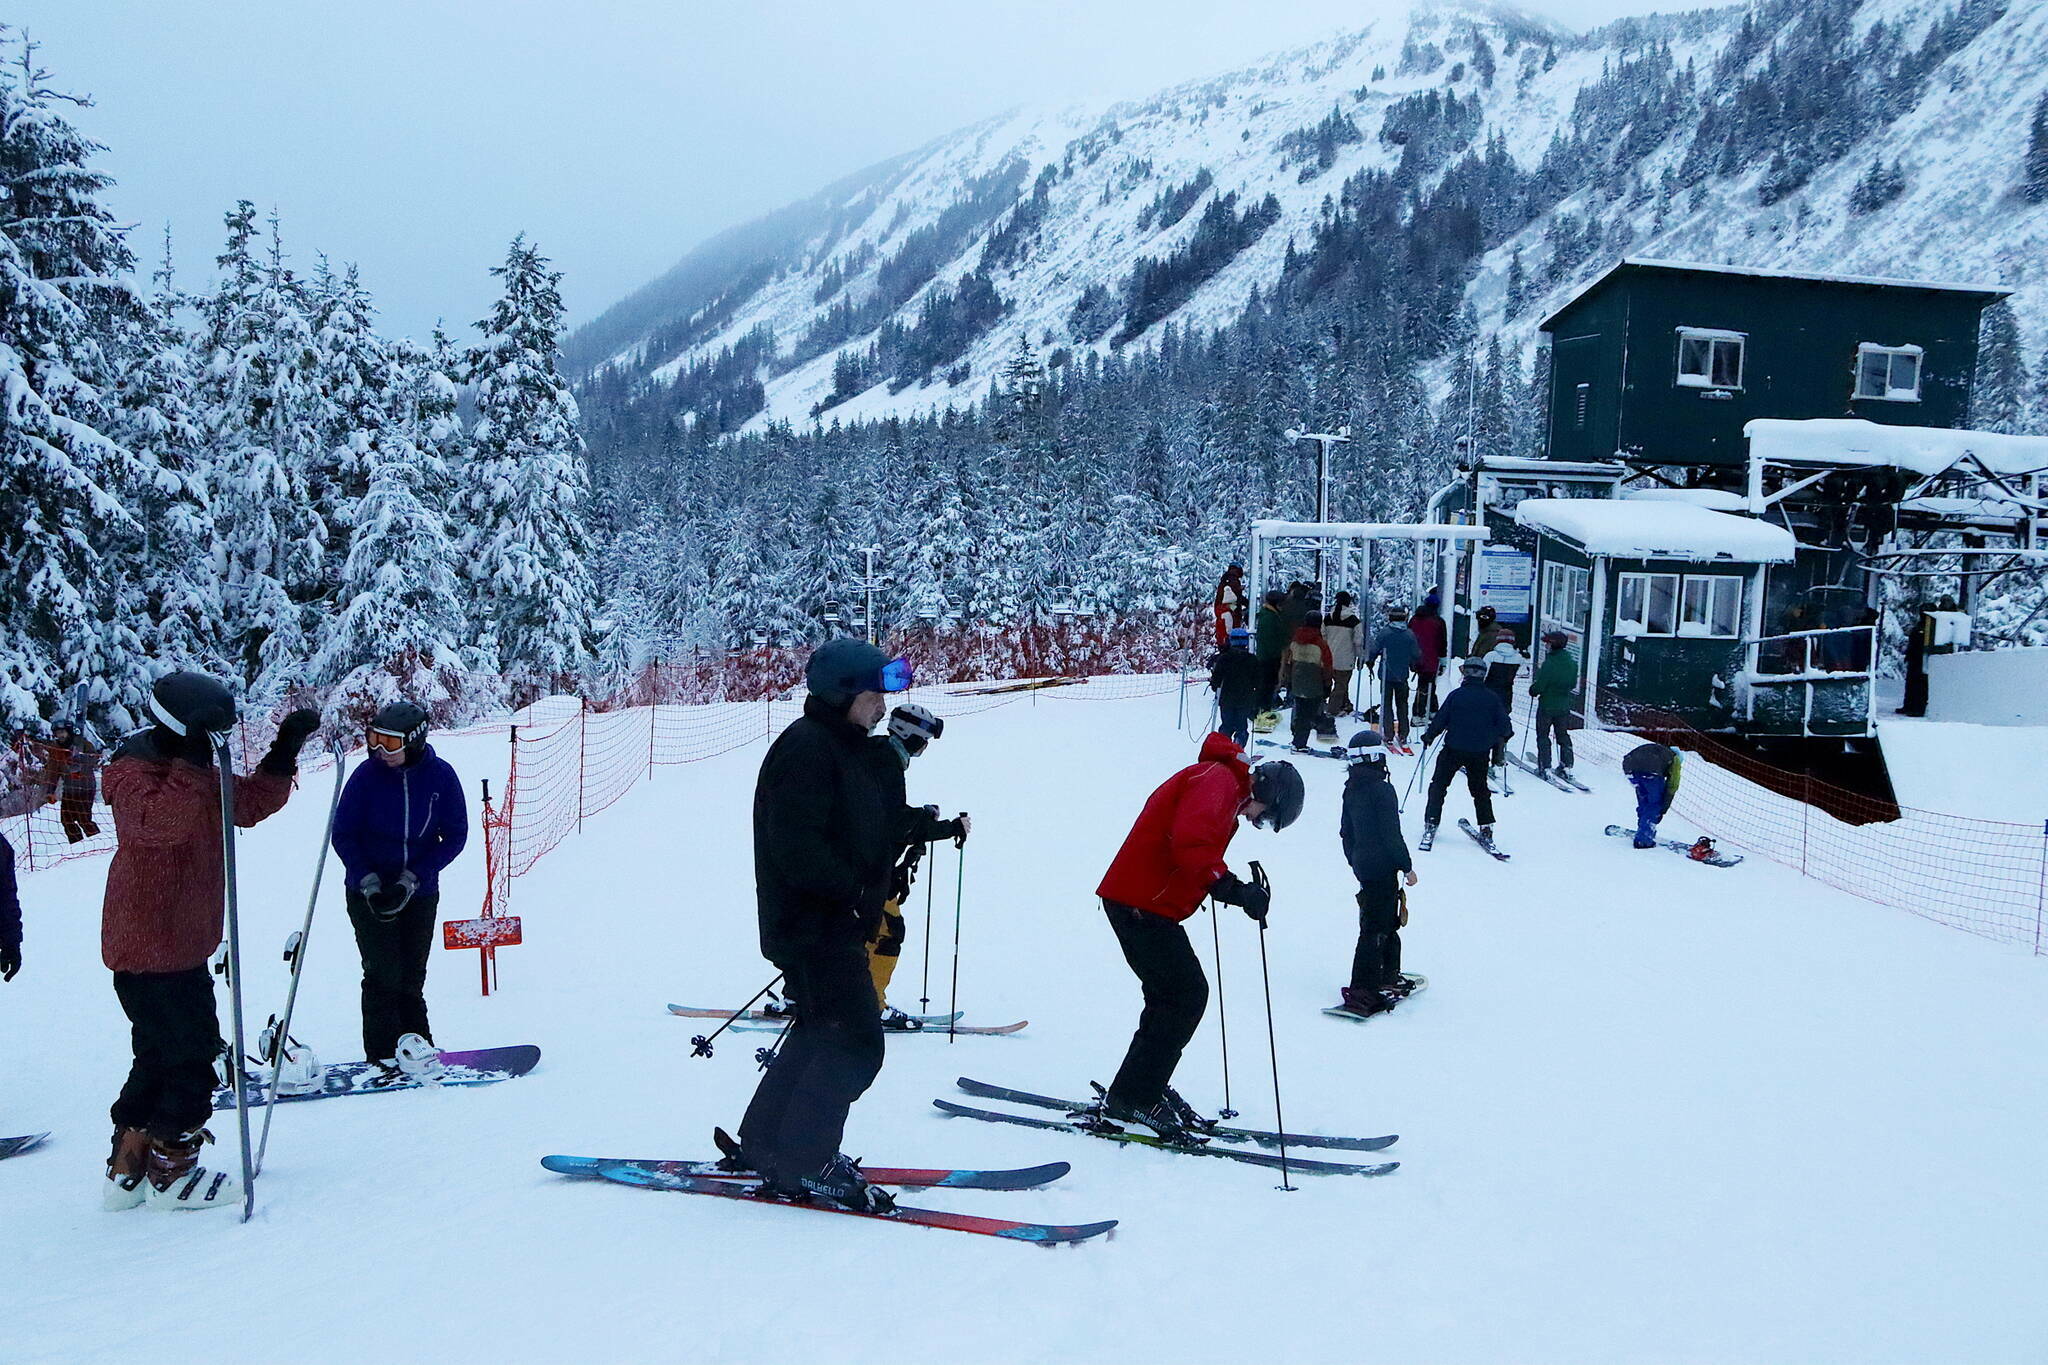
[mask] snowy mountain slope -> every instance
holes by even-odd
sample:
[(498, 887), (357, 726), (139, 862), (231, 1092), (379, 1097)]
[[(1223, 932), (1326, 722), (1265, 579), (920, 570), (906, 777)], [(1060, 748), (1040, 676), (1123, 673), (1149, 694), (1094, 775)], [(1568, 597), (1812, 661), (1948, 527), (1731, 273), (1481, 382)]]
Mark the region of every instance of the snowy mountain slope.
[[(80, 862), (24, 878), (27, 964), (0, 999), (13, 1050), (0, 1076), (0, 1132), (55, 1130), (48, 1146), (0, 1165), (10, 1269), (0, 1356), (13, 1365), (159, 1360), (243, 1362), (938, 1361), (1503, 1361), (1975, 1362), (2037, 1359), (2048, 1328), (2038, 1284), (2048, 1009), (2032, 957), (1822, 887), (1764, 859), (1712, 870), (1600, 835), (1631, 806), (1618, 774), (1587, 764), (1590, 798), (1531, 784), (1503, 803), (1504, 867), (1455, 834), (1421, 859), (1405, 961), (1433, 979), (1426, 995), (1363, 1028), (1320, 1016), (1348, 964), (1357, 921), (1335, 831), (1341, 767), (1304, 759), (1308, 810), (1287, 832), (1240, 831), (1229, 857), (1263, 859), (1276, 885), (1269, 948), (1287, 1121), (1308, 1131), (1399, 1132), (1400, 1171), (1380, 1180), (1306, 1179), (1282, 1195), (1274, 1173), (936, 1116), (959, 1074), (1064, 1093), (1114, 1069), (1140, 1001), (1091, 891), (1147, 791), (1193, 753), (1168, 696), (1132, 701), (1035, 700), (960, 719), (910, 774), (912, 797), (971, 809), (959, 998), (970, 1019), (1032, 1021), (1012, 1039), (899, 1039), (848, 1128), (847, 1148), (879, 1162), (1073, 1163), (1073, 1174), (1041, 1191), (918, 1193), (915, 1204), (1002, 1216), (1124, 1220), (1112, 1239), (1056, 1253), (951, 1234), (573, 1182), (540, 1169), (541, 1154), (707, 1155), (712, 1124), (732, 1126), (755, 1082), (751, 1034), (697, 1060), (666, 1000), (739, 1004), (771, 974), (756, 952), (745, 799), (763, 742), (644, 780), (514, 883), (527, 942), (501, 953), (503, 993), (479, 999), (472, 955), (435, 950), (428, 990), (436, 1032), (450, 1047), (531, 1041), (544, 1055), (532, 1076), (484, 1090), (343, 1098), (279, 1111), (255, 1220), (97, 1211), (107, 1102), (121, 1079), (127, 1031), (97, 958), (103, 862)], [(316, 774), (282, 812), (242, 837), (253, 1013), (276, 1008), (285, 984), (275, 950), (300, 919), (326, 795)], [(357, 1037), (355, 952), (330, 867), (309, 950), (296, 1028), (324, 1057), (348, 1057)], [(1235, 1102), (1252, 1124), (1271, 1120), (1256, 933), (1230, 910), (1219, 923)], [(916, 999), (922, 946), (934, 936), (933, 996), (948, 989), (953, 850), (935, 852), (936, 935), (916, 899), (897, 997)], [(1180, 1071), (1189, 1098), (1212, 1108), (1223, 1094), (1213, 1011)], [(471, 783), (504, 772), (502, 735), (436, 741)], [(444, 880), (449, 915), (478, 903), (482, 851), (469, 848)], [(192, 1311), (146, 1311), (109, 1284), (122, 1274)]]
[[(1616, 127), (1605, 188), (1579, 188), (1487, 255), (1469, 292), (1483, 325), (1526, 347), (1538, 318), (1587, 276), (1623, 254), (1919, 277), (2003, 280), (2017, 286), (2030, 342), (2045, 305), (2034, 279), (2048, 236), (2048, 209), (2014, 197), (2030, 112), (2048, 84), (2048, 7), (1967, 6), (1976, 19), (1956, 52), (1938, 52), (1898, 116), (1864, 132), (1802, 185), (1760, 203), (1766, 164), (1719, 168), (1695, 188), (1660, 195), (1659, 179), (1685, 162), (1706, 109), (1734, 110), (1742, 80), (1772, 75), (1772, 62), (1799, 40), (1781, 7), (1726, 8), (1619, 22), (1578, 37), (1502, 6), (1434, 4), (1213, 79), (1187, 82), (1139, 102), (1018, 112), (944, 138), (874, 185), (859, 222), (819, 233), (777, 258), (778, 275), (679, 347), (610, 329), (577, 342), (578, 360), (664, 381), (750, 336), (773, 335), (772, 356), (757, 367), (765, 402), (753, 423), (868, 418), (978, 399), (1025, 335), (1037, 348), (1107, 349), (1116, 333), (1086, 336), (1073, 311), (1090, 288), (1119, 295), (1136, 266), (1188, 247), (1209, 204), (1230, 194), (1240, 214), (1273, 195), (1278, 219), (1139, 335), (1149, 342), (1165, 322), (1208, 328), (1232, 321), (1251, 292), (1277, 281), (1290, 245), (1303, 246), (1348, 175), (1400, 167), (1416, 98), (1447, 94), (1479, 102), (1471, 149), (1497, 135), (1518, 166), (1533, 171), (1557, 136), (1584, 132), (1583, 93), (1627, 98), (1602, 80), (1664, 45), (1674, 72), (1695, 72), (1677, 117), (1645, 139), (1634, 125)], [(914, 379), (863, 374), (853, 397), (834, 382), (841, 355), (863, 355), (889, 324), (905, 329), (982, 268), (1007, 311), (974, 319), (966, 345)], [(994, 178), (1005, 206), (941, 237), (941, 258), (903, 302), (826, 345), (802, 343), (835, 306), (871, 304), (893, 255)], [(1910, 51), (1962, 11), (1893, 0), (1849, 1), (1844, 52), (1880, 24)], [(1598, 239), (1553, 274), (1537, 274), (1506, 316), (1507, 265), (1518, 249), (1535, 268), (1560, 218)], [(1873, 212), (1852, 212), (1851, 193), (1875, 158), (1899, 164), (1905, 192)], [(1170, 226), (1146, 213), (1163, 195), (1204, 175), (1212, 181)], [(1297, 144), (1335, 111), (1353, 127), (1315, 157)], [(1717, 74), (1717, 58), (1742, 37), (1745, 14), (1758, 28), (1749, 58)], [(1439, 156), (1422, 161), (1419, 184), (1442, 172)], [(847, 269), (843, 288), (830, 289), (834, 265)], [(1792, 109), (1799, 92), (1773, 90)], [(1481, 45), (1495, 73), (1483, 79)]]

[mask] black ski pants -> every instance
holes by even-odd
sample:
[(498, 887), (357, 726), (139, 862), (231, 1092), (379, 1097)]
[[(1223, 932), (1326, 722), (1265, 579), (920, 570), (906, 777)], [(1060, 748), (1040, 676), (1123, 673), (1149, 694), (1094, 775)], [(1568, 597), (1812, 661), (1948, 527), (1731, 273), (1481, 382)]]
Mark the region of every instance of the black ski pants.
[(204, 965), (183, 971), (163, 973), (114, 972), (114, 990), (131, 1025), (133, 1060), (129, 1075), (109, 1113), (115, 1126), (147, 1130), (152, 1137), (171, 1142), (207, 1124), (216, 1082), (215, 1062), (226, 1046), (221, 1038), (211, 971)]
[(432, 1038), (424, 990), (438, 909), (438, 893), (416, 894), (392, 920), (379, 920), (358, 892), (350, 890), (345, 900), (363, 963), (361, 996), (365, 1058), (372, 1061), (391, 1060), (400, 1036), (412, 1032), (431, 1042)]
[(1298, 696), (1292, 700), (1291, 732), (1295, 747), (1304, 747), (1308, 745), (1322, 715), (1322, 702), (1320, 698), (1311, 699), (1305, 696)]
[(1490, 754), (1486, 751), (1468, 751), (1453, 749), (1446, 745), (1440, 752), (1431, 779), (1425, 811), (1425, 824), (1433, 826), (1440, 822), (1446, 795), (1454, 776), (1461, 770), (1465, 773), (1476, 816), (1476, 823), (1482, 827), (1494, 824), (1494, 812), (1487, 780)]
[(778, 964), (796, 1003), (796, 1018), (747, 1107), (738, 1135), (749, 1161), (768, 1179), (788, 1187), (805, 1177), (819, 1175), (839, 1153), (850, 1107), (870, 1086), (883, 1065), (885, 1044), (879, 1003), (863, 945), (858, 942), (818, 948)]
[(1548, 769), (1551, 765), (1552, 734), (1556, 737), (1559, 755), (1558, 767), (1567, 770), (1573, 766), (1574, 754), (1569, 713), (1545, 714), (1539, 709), (1536, 720), (1537, 754), (1539, 767)]
[(1389, 873), (1382, 878), (1375, 878), (1361, 886), (1356, 898), (1359, 911), (1359, 933), (1351, 969), (1350, 988), (1356, 992), (1367, 992), (1395, 984), (1400, 978), (1401, 946), (1399, 936), (1399, 913), (1401, 898), (1398, 873)]
[(1268, 659), (1261, 656), (1259, 663), (1261, 678), (1259, 704), (1261, 710), (1273, 710), (1277, 703), (1279, 681), (1282, 661), (1278, 655)]
[(1137, 1028), (1123, 1062), (1108, 1090), (1112, 1102), (1146, 1110), (1161, 1100), (1183, 1053), (1205, 1014), (1209, 988), (1200, 963), (1182, 923), (1105, 898), (1103, 906), (1127, 962), (1141, 984), (1144, 1003)]
[(1218, 730), (1244, 748), (1250, 745), (1250, 731), (1251, 711), (1228, 706), (1219, 706)]
[(1389, 671), (1383, 676), (1381, 689), (1380, 728), (1384, 739), (1405, 742), (1409, 733), (1409, 685), (1407, 677)]

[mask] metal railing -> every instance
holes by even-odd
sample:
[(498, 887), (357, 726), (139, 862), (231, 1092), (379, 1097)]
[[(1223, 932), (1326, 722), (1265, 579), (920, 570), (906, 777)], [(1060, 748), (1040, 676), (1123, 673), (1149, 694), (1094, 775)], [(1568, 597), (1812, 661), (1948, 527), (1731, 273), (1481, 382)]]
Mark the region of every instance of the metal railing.
[[(1865, 625), (1789, 632), (1744, 642), (1745, 665), (1738, 692), (1742, 719), (1753, 722), (1759, 720), (1759, 700), (1775, 689), (1798, 688), (1801, 693), (1798, 709), (1801, 735), (1813, 736), (1816, 691), (1838, 693), (1860, 688), (1861, 735), (1874, 733), (1876, 713), (1875, 666), (1878, 646), (1877, 627)], [(1826, 723), (1832, 727), (1847, 724), (1844, 707), (1834, 706)], [(1784, 714), (1785, 708), (1765, 702), (1762, 718), (1767, 722)], [(1821, 733), (1840, 735), (1846, 732), (1831, 727)]]

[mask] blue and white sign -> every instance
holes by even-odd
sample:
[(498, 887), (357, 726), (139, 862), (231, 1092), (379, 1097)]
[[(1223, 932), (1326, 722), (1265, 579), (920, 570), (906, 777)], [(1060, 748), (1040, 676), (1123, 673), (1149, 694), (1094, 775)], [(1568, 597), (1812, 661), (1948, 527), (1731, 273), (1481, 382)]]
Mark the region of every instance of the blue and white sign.
[(1510, 546), (1489, 544), (1481, 547), (1478, 555), (1472, 597), (1474, 608), (1493, 606), (1498, 620), (1507, 623), (1526, 623), (1530, 618), (1533, 593), (1533, 557)]

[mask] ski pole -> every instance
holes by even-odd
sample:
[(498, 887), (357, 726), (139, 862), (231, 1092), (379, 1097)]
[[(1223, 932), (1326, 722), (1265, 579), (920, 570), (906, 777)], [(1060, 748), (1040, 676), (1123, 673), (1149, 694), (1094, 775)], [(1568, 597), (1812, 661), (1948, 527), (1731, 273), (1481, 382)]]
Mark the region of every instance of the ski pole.
[(1427, 767), (1431, 746), (1427, 742), (1411, 774), (1411, 778), (1396, 809), (1404, 814), (1406, 802), (1412, 795), (1423, 771)]
[(1223, 1107), (1219, 1112), (1219, 1117), (1227, 1119), (1238, 1117), (1238, 1112), (1232, 1107), (1227, 1038), (1227, 1024), (1220, 953), (1220, 930), (1217, 925), (1219, 917), (1213, 901), (1210, 906), (1216, 980), (1217, 1006), (1221, 1046), (1224, 1094)]
[[(1277, 1046), (1271, 997), (1270, 978), (1265, 934), (1266, 922), (1262, 917), (1259, 926), (1260, 955), (1264, 987), (1275, 1105), (1275, 1121), (1282, 1181), (1281, 1190), (1292, 1192), (1298, 1187), (1291, 1186), (1286, 1149), (1286, 1135), (1277, 1062)], [(1270, 884), (1261, 863), (1253, 861), (1250, 865), (1255, 885), (1268, 892), (1270, 909)]]
[(923, 971), (920, 1002), (920, 1015), (929, 1015), (929, 984), (933, 911), (933, 900), (936, 876), (927, 877), (927, 909), (923, 941)]
[(331, 841), (345, 774), (345, 753), (338, 741), (330, 750), (336, 769), (334, 789), (320, 847), (306, 913), (301, 929), (288, 943), (285, 957), (290, 966), (290, 981), (283, 1015), (274, 1035), (267, 1059), (272, 1067), (272, 1078), (252, 1171), (260, 1174), (267, 1148), (267, 1142), (281, 1087), (282, 1065), (287, 1048), (308, 940)]
[(784, 977), (779, 974), (737, 1010), (730, 1015), (709, 1035), (699, 1035), (692, 1038), (692, 1056), (712, 1057), (713, 1053), (712, 1043), (738, 1019), (745, 1015), (752, 1005), (770, 992)]
[(222, 819), (224, 912), (226, 935), (226, 962), (229, 982), (233, 1039), (229, 1070), (233, 1080), (244, 1197), (241, 1221), (245, 1223), (253, 1216), (254, 1188), (247, 1082), (242, 1072), (245, 1038), (241, 962), (239, 950), (238, 896), (235, 839), (233, 758), (225, 736), (216, 745)]
[(964, 885), (964, 836), (957, 842), (955, 928), (953, 950), (951, 996), (949, 1003), (949, 1013), (953, 1016), (948, 1022), (949, 1046), (957, 1040), (959, 956), (961, 930), (962, 904), (961, 896)]

